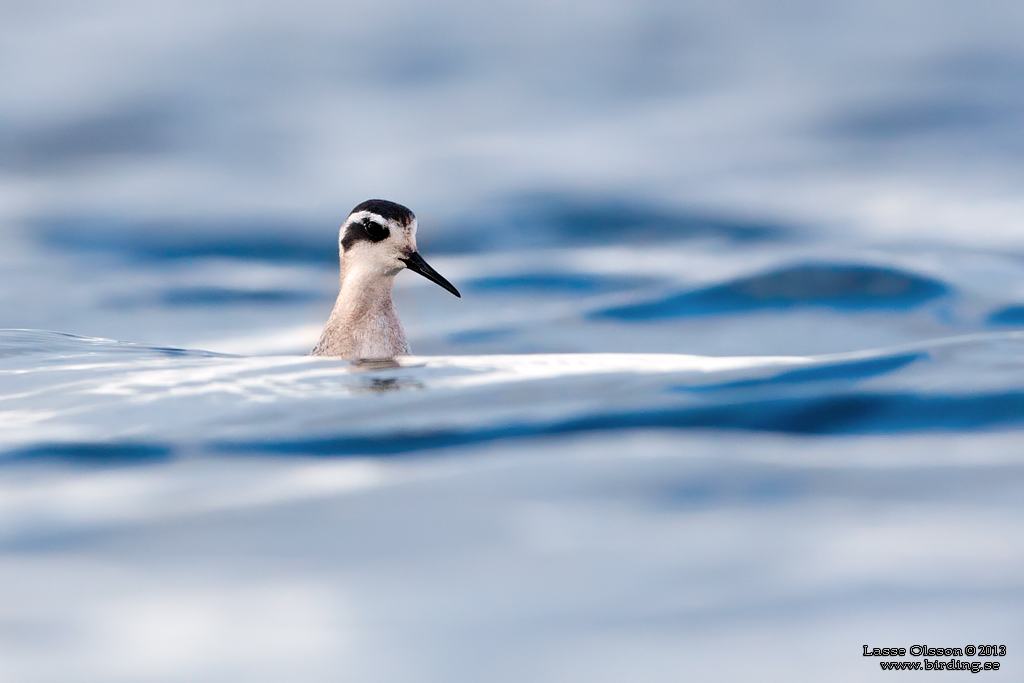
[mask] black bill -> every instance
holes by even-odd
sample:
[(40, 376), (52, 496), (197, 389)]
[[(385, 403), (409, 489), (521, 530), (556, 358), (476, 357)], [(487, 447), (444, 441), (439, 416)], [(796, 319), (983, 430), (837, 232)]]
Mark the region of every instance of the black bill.
[(425, 262), (418, 252), (414, 252), (407, 258), (398, 259), (405, 263), (407, 268), (421, 275), (446, 289), (457, 297), (461, 298), (461, 295), (455, 287)]

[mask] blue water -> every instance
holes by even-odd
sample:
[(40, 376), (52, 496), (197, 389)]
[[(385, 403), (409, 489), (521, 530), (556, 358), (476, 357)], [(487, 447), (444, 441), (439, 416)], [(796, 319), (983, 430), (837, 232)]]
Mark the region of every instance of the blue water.
[[(333, 301), (333, 267), (262, 259), (103, 258), (103, 278), (89, 279), (97, 254), (47, 252), (37, 271), (71, 291), (80, 308), (62, 313), (59, 296), (48, 303), (75, 329), (125, 331), (121, 340), (34, 329), (0, 330), (0, 573), (10, 590), (0, 606), (0, 639), (9, 680), (289, 679), (332, 680), (338, 670), (358, 678), (430, 680), (488, 677), (570, 679), (564, 666), (596, 680), (655, 679), (701, 667), (707, 655), (727, 662), (725, 680), (748, 680), (765, 661), (789, 673), (781, 654), (801, 644), (816, 668), (835, 666), (857, 681), (879, 675), (858, 657), (862, 643), (1012, 641), (1021, 602), (1020, 430), (1024, 425), (1024, 333), (1009, 324), (1016, 292), (977, 270), (1024, 280), (1022, 263), (1010, 256), (933, 245), (887, 249), (786, 242), (706, 242), (684, 239), (650, 247), (591, 247), (426, 255), (465, 295), (458, 300), (411, 273), (398, 276), (395, 297), (417, 353), (391, 368), (306, 356)], [(728, 659), (737, 642), (759, 659), (756, 665)], [(417, 668), (387, 664), (397, 647)]]
[(945, 286), (933, 280), (890, 269), (859, 265), (827, 264), (800, 264), (775, 272), (748, 277), (696, 291), (673, 295), (664, 299), (601, 311), (597, 315), (628, 320), (643, 320), (669, 317), (722, 315), (763, 310), (816, 306), (862, 310), (915, 307), (946, 293)]
[[(861, 646), (1007, 644), (1000, 680), (1018, 680), (1024, 538), (1024, 307), (1021, 12), (1009, 4), (843, 2), (804, 8), (749, 0), (723, 5), (656, 0), (582, 5), (381, 1), (373, 4), (177, 2), (95, 7), (61, 1), (0, 7), (0, 213), (0, 682), (11, 683), (234, 681), (871, 681), (881, 674)], [(419, 215), (421, 254), (464, 294), (460, 300), (411, 272), (398, 275), (394, 296), (415, 353), (393, 367), (308, 357), (337, 294), (337, 228), (351, 206), (373, 196), (406, 203)]]
[[(313, 343), (333, 297), (333, 269), (263, 261), (195, 261), (170, 267), (108, 260), (109, 283), (94, 286), (93, 322), (149, 328), (151, 335), (206, 334), (208, 348), (179, 348), (30, 329), (1, 331), (0, 572), (19, 592), (2, 607), (12, 681), (80, 676), (68, 668), (161, 681), (181, 675), (271, 680), (294, 669), (310, 680), (330, 680), (337, 670), (368, 676), (387, 670), (388, 653), (398, 647), (424, 670), (381, 674), (429, 681), (495, 671), (498, 643), (519, 649), (509, 672), (582, 666), (596, 681), (630, 677), (644, 667), (622, 653), (641, 653), (649, 680), (694, 667), (709, 653), (724, 660), (736, 643), (788, 672), (776, 651), (810, 642), (817, 668), (834, 663), (858, 680), (878, 675), (857, 657), (862, 642), (1010, 640), (1020, 605), (1020, 431), (1024, 423), (1024, 333), (991, 321), (1013, 305), (1013, 294), (973, 276), (978, 258), (996, 273), (1024, 270), (1014, 258), (945, 248), (873, 250), (787, 244), (709, 245), (682, 239), (623, 262), (616, 251), (587, 247), (431, 258), (465, 293), (461, 301), (406, 273), (399, 276), (395, 295), (418, 354), (391, 368), (301, 355)], [(93, 262), (87, 252), (52, 277), (72, 280)], [(754, 676), (748, 665), (732, 663), (727, 680)], [(128, 643), (137, 649), (125, 661), (113, 654)], [(55, 647), (65, 659), (38, 668)]]

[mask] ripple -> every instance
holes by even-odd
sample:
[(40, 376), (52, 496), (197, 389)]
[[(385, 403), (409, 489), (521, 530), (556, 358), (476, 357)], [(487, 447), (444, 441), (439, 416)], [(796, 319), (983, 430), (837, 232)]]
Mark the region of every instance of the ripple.
[(927, 353), (919, 352), (886, 357), (818, 365), (810, 367), (786, 371), (768, 378), (747, 379), (717, 384), (677, 387), (673, 390), (692, 391), (705, 391), (709, 390), (742, 388), (771, 385), (822, 381), (853, 380), (876, 376), (893, 372), (919, 360), (929, 358)]
[(173, 451), (170, 446), (141, 443), (106, 442), (81, 443), (43, 443), (8, 451), (3, 460), (15, 461), (20, 460), (54, 460), (83, 465), (123, 465), (165, 461), (171, 458)]
[(153, 296), (121, 300), (113, 303), (126, 307), (150, 305), (174, 308), (225, 306), (247, 305), (273, 305), (312, 301), (322, 298), (321, 293), (317, 292), (286, 289), (241, 289), (218, 287), (182, 287), (165, 289)]
[(53, 331), (25, 329), (0, 329), (0, 359), (25, 355), (40, 355), (64, 358), (83, 356), (134, 356), (143, 355), (177, 357), (229, 357), (218, 353), (169, 347), (159, 347), (94, 337), (87, 337)]
[(718, 406), (674, 408), (598, 414), (554, 422), (520, 423), (494, 427), (424, 431), (398, 431), (382, 434), (327, 436), (313, 439), (236, 441), (210, 444), (212, 449), (219, 452), (249, 452), (335, 456), (391, 456), (500, 440), (534, 438), (578, 433), (650, 429), (713, 429), (805, 434), (852, 434), (960, 432), (1024, 425), (1024, 392), (1008, 392), (996, 394), (957, 395), (863, 394), (755, 401)]
[(1024, 326), (1024, 306), (1016, 305), (1012, 305), (998, 310), (991, 313), (987, 319), (988, 324), (992, 326)]
[(1019, 428), (1024, 420), (1024, 365), (1019, 362), (1024, 333), (1004, 332), (940, 339), (898, 348), (819, 356), (714, 357), (676, 354), (552, 354), (410, 357), (382, 366), (300, 356), (234, 357), (29, 330), (4, 330), (0, 332), (0, 420), (5, 426), (1, 448), (17, 459), (61, 459), (71, 462), (126, 463), (173, 457), (174, 452), (263, 453), (385, 457), (493, 441), (547, 438), (566, 434), (647, 429), (756, 431), (801, 434), (852, 434), (942, 432)]
[(699, 290), (677, 294), (658, 300), (607, 309), (593, 313), (593, 317), (631, 321), (667, 318), (709, 316), (812, 306), (849, 310), (903, 310), (913, 308), (947, 293), (947, 286), (936, 280), (894, 269), (865, 265), (805, 264), (745, 278)]
[(478, 292), (543, 293), (597, 294), (637, 288), (651, 285), (659, 281), (653, 278), (628, 277), (578, 273), (537, 273), (511, 276), (478, 278), (467, 282), (467, 289)]

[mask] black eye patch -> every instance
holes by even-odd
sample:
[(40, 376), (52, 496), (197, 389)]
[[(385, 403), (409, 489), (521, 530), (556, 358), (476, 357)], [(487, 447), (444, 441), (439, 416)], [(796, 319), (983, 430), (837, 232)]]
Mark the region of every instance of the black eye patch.
[(382, 224), (367, 217), (358, 222), (349, 224), (342, 240), (342, 248), (346, 250), (356, 242), (361, 241), (368, 241), (376, 243), (388, 238), (390, 234), (389, 228)]
[(364, 218), (362, 224), (366, 232), (367, 236), (371, 241), (376, 242), (382, 241), (388, 237), (390, 233), (389, 229), (385, 226), (368, 218)]

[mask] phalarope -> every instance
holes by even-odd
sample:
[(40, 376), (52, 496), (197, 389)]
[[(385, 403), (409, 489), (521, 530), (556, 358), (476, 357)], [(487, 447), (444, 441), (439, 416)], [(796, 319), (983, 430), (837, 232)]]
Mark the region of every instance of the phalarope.
[(389, 201), (374, 199), (363, 202), (354, 208), (339, 231), (340, 275), (340, 291), (326, 326), (311, 355), (340, 357), (357, 360), (383, 360), (410, 353), (410, 349), (392, 298), (392, 288), (395, 276), (403, 269), (412, 270), (460, 297), (458, 290), (426, 263), (417, 250), (416, 239), (417, 222), (414, 214), (406, 207)]

